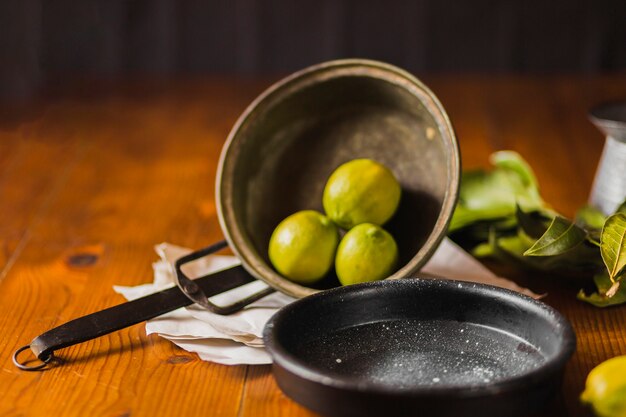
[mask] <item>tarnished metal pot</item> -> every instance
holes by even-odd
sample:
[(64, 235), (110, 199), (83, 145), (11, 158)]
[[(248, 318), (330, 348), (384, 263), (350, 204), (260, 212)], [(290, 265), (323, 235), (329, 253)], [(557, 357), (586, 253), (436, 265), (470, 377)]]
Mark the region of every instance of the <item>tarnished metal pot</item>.
[(250, 274), (282, 292), (297, 297), (303, 297), (319, 290), (300, 285), (283, 278), (272, 268), (267, 255), (268, 242), (273, 230), (281, 220), (299, 210), (312, 209), (322, 211), (322, 195), (324, 186), (331, 172), (344, 162), (357, 158), (371, 158), (389, 167), (400, 181), (403, 191), (400, 207), (392, 220), (384, 226), (396, 239), (400, 253), (399, 269), (387, 279), (410, 277), (424, 265), (443, 238), (457, 199), (460, 173), (460, 156), (453, 128), (440, 102), (428, 88), (407, 72), (385, 63), (356, 59), (327, 62), (304, 69), (274, 84), (251, 103), (235, 124), (222, 151), (216, 181), (216, 197), (219, 220), (228, 243)]

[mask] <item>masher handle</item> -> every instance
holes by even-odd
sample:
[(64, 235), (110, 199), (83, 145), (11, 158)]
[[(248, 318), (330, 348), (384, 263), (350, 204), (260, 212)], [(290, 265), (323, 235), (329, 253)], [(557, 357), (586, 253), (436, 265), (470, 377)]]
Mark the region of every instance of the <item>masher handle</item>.
[[(30, 344), (17, 349), (13, 356), (13, 362), (19, 369), (32, 371), (45, 368), (52, 360), (56, 350), (87, 341), (153, 318), (191, 304), (196, 301), (178, 287), (172, 287), (156, 293), (69, 321), (38, 336)], [(197, 294), (201, 294), (206, 300), (210, 297), (256, 281), (253, 277), (240, 265), (192, 280), (185, 276), (180, 269), (183, 264), (221, 249), (226, 245), (221, 242), (195, 252), (183, 258), (176, 263), (176, 270), (180, 286), (180, 273), (183, 277), (183, 285), (191, 283)], [(273, 289), (269, 288), (228, 306), (222, 307), (211, 304), (211, 310), (219, 314), (229, 314), (239, 310), (256, 300), (271, 293)], [(19, 354), (29, 348), (42, 363), (35, 365), (28, 365), (18, 359)]]

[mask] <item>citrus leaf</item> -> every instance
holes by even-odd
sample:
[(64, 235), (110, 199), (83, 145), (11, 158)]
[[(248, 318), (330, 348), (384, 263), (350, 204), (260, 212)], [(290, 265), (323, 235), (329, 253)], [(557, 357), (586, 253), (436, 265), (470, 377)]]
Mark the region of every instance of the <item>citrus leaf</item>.
[(517, 174), (522, 181), (522, 184), (526, 187), (534, 189), (538, 189), (538, 184), (535, 175), (530, 166), (517, 152), (504, 150), (506, 151), (499, 151), (494, 153), (490, 156), (490, 160), (493, 165), (497, 167), (513, 171)]
[(483, 242), (475, 247), (471, 250), (472, 255), (478, 258), (482, 258), (487, 257), (494, 256), (495, 252), (494, 253), (494, 248), (492, 244), (488, 242)]
[(600, 249), (602, 258), (607, 268), (609, 278), (614, 282), (616, 277), (626, 265), (626, 214), (618, 213), (609, 217), (606, 221), (602, 230), (601, 239), (601, 244)]
[(603, 212), (592, 206), (586, 205), (578, 210), (576, 214), (576, 223), (583, 227), (594, 229), (602, 229), (603, 226), (606, 219), (606, 217)]
[(625, 201), (621, 203), (621, 204), (616, 210), (614, 214), (620, 213), (625, 214), (626, 214), (626, 199)]
[(597, 292), (587, 295), (581, 289), (577, 295), (578, 299), (586, 302), (598, 307), (606, 307), (626, 303), (626, 285), (620, 285), (617, 289), (616, 293), (610, 297), (607, 296), (607, 292), (614, 286), (606, 271), (605, 271), (594, 276), (594, 282), (597, 288)]
[(491, 221), (514, 217), (517, 204), (527, 211), (540, 211), (545, 214), (555, 215), (548, 207), (539, 194), (537, 180), (532, 170), (526, 161), (518, 154), (512, 151), (500, 151), (492, 154), (489, 159), (495, 168), (490, 171), (478, 170), (466, 171), (462, 174), (457, 207), (452, 217), (448, 230), (451, 234), (479, 222)]
[(487, 172), (480, 170), (463, 172), (461, 179), (461, 184), (459, 192), (459, 200), (447, 231), (452, 232), (480, 221), (490, 221), (513, 215), (515, 211), (515, 205), (516, 197), (505, 175), (497, 171)]
[(577, 246), (585, 240), (587, 234), (585, 230), (577, 226), (569, 220), (559, 216), (555, 217), (544, 234), (528, 250), (524, 252), (524, 256), (552, 256), (564, 253), (572, 249)]
[(517, 234), (499, 234), (494, 230), (489, 237), (490, 252), (485, 248), (480, 248), (485, 255), (507, 263), (513, 263), (528, 269), (547, 271), (561, 275), (576, 276), (588, 275), (604, 267), (597, 248), (584, 242), (569, 251), (552, 256), (527, 256), (523, 255), (536, 241), (527, 235), (520, 229)]
[(534, 173), (528, 163), (517, 153), (513, 151), (499, 151), (494, 153), (490, 157), (490, 162), (496, 167), (496, 171), (506, 175), (509, 184), (509, 188), (515, 193), (517, 204), (528, 210), (541, 209), (547, 206), (540, 196), (538, 184)]
[(550, 219), (545, 216), (539, 211), (535, 211), (527, 212), (523, 211), (521, 207), (517, 204), (516, 211), (516, 218), (519, 225), (526, 234), (531, 237), (537, 239), (541, 237), (547, 230)]

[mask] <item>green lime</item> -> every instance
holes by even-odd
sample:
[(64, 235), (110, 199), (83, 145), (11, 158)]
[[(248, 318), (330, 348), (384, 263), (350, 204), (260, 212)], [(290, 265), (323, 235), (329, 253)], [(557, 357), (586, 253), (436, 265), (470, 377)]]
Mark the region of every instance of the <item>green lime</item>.
[(311, 284), (323, 278), (332, 266), (339, 239), (338, 229), (327, 217), (316, 211), (306, 210), (297, 212), (283, 220), (275, 229), (270, 239), (269, 246), (269, 258), (273, 265), (280, 274), (293, 281), (303, 284)]
[(347, 232), (339, 244), (335, 261), (336, 273), (342, 285), (348, 285), (384, 279), (393, 272), (398, 258), (398, 251), (396, 243), (392, 236), (379, 226), (369, 223), (364, 223), (356, 226)]
[(597, 415), (601, 417), (626, 417), (626, 356), (619, 356), (603, 362), (591, 370), (587, 378), (584, 392), (581, 395), (581, 400), (585, 403), (590, 404)]
[(340, 166), (330, 176), (324, 190), (323, 197), (323, 206), (327, 216), (342, 228), (349, 229), (361, 223), (371, 223), (383, 226), (394, 214), (399, 204), (401, 193), (400, 184), (389, 169), (378, 162), (368, 159), (355, 159)]

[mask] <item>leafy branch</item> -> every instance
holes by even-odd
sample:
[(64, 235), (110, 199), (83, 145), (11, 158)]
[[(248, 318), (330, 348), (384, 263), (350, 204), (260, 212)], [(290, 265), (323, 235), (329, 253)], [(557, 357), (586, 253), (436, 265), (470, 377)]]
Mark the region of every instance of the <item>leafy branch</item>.
[(581, 289), (578, 295), (579, 299), (600, 307), (626, 303), (626, 289), (620, 285), (626, 273), (626, 201), (609, 217), (595, 208), (587, 206), (580, 209), (573, 221), (558, 214), (541, 198), (536, 178), (528, 163), (517, 153), (510, 151), (499, 151), (489, 158), (495, 169), (490, 171), (476, 170), (463, 173), (458, 203), (448, 231), (454, 239), (469, 242), (473, 247), (473, 255), (481, 257), (488, 256), (536, 269), (566, 274), (585, 274), (593, 278), (597, 292), (587, 296)]

